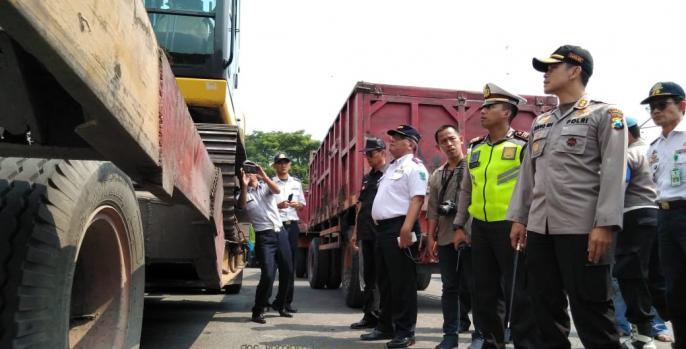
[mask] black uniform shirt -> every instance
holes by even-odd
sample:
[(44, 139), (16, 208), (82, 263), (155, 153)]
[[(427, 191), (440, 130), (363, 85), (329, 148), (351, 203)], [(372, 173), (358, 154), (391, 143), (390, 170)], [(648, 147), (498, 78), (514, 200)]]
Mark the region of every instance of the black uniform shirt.
[(358, 240), (374, 240), (375, 228), (372, 220), (371, 213), (373, 204), (378, 188), (378, 184), (383, 174), (383, 171), (377, 171), (373, 169), (369, 173), (363, 177), (362, 188), (359, 199), (361, 206), (357, 219), (357, 236)]

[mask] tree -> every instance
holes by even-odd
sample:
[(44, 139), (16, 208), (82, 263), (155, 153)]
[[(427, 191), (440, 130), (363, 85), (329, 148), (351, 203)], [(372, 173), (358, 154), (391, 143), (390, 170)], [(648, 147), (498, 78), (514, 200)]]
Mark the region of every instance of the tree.
[(291, 167), (290, 174), (298, 178), (306, 185), (309, 180), (309, 159), (311, 151), (318, 149), (320, 141), (315, 140), (303, 130), (292, 132), (285, 132), (277, 131), (269, 132), (255, 131), (246, 137), (246, 151), (248, 159), (258, 164), (264, 168), (268, 175), (274, 176), (275, 172), (271, 165), (275, 156), (280, 153), (286, 154), (291, 160)]

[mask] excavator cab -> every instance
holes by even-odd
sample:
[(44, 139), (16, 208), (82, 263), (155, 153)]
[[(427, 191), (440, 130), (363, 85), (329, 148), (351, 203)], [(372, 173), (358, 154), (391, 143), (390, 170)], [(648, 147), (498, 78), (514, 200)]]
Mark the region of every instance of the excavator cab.
[(231, 97), (237, 85), (239, 34), (239, 0), (145, 0), (145, 5), (159, 45), (165, 50), (178, 84), (185, 98), (195, 122), (204, 123), (222, 123), (232, 125), (237, 124)]

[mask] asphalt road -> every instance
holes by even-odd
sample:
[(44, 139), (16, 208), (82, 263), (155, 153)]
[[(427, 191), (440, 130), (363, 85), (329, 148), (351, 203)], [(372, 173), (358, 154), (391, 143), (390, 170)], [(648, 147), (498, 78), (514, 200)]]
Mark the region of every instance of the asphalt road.
[[(385, 341), (373, 342), (359, 342), (359, 335), (365, 332), (348, 329), (349, 324), (361, 319), (360, 310), (347, 308), (342, 300), (342, 290), (312, 290), (306, 280), (296, 279), (294, 306), (300, 311), (291, 318), (280, 318), (276, 312), (267, 313), (267, 324), (261, 325), (249, 321), (256, 286), (259, 275), (259, 269), (246, 269), (241, 293), (237, 295), (150, 295), (146, 297), (143, 330), (141, 347), (145, 349), (203, 348), (242, 349), (306, 349), (385, 348)], [(412, 348), (433, 348), (442, 338), (441, 328), (442, 320), (440, 301), (441, 282), (438, 275), (434, 275), (429, 288), (418, 293), (419, 314), (416, 333), (417, 344)], [(574, 331), (570, 337), (574, 348), (583, 348)], [(460, 335), (460, 348), (468, 348), (469, 335)], [(659, 349), (668, 349), (668, 345), (656, 342)]]

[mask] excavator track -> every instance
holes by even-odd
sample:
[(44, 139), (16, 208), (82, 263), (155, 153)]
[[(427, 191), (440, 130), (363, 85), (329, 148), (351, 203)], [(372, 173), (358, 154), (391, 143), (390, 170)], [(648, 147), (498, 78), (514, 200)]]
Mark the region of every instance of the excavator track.
[(223, 212), (223, 222), (225, 235), (225, 239), (232, 243), (239, 243), (241, 239), (237, 235), (235, 227), (236, 221), (235, 210), (236, 200), (234, 194), (238, 184), (236, 175), (237, 171), (236, 163), (241, 163), (245, 158), (244, 148), (240, 143), (240, 139), (239, 130), (237, 126), (221, 124), (203, 123), (196, 123), (196, 127), (207, 150), (213, 163), (221, 170), (224, 195), (222, 208)]

